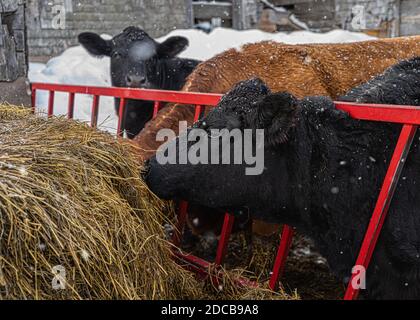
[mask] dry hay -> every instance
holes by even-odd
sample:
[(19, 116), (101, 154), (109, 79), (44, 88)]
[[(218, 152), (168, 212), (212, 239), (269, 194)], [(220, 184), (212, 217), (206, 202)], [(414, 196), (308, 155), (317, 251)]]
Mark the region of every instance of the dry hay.
[[(0, 298), (7, 299), (173, 299), (198, 297), (200, 293), (195, 280), (171, 260), (169, 250), (161, 227), (163, 203), (152, 196), (139, 178), (140, 168), (128, 145), (119, 142), (110, 135), (102, 133), (79, 123), (62, 119), (46, 120), (29, 114), (27, 109), (0, 106)], [(52, 269), (57, 266), (65, 267), (67, 281), (65, 290), (53, 290), (52, 283), (54, 276)]]
[[(282, 290), (297, 298), (297, 291), (300, 298), (306, 300), (333, 300), (340, 299), (344, 296), (345, 288), (340, 280), (335, 277), (330, 270), (327, 262), (319, 253), (314, 243), (308, 238), (297, 233), (294, 237), (291, 249), (288, 256), (284, 274), (282, 277)], [(253, 235), (252, 252), (248, 251), (247, 244), (243, 234), (234, 234), (230, 243), (230, 249), (226, 261), (230, 267), (239, 266), (249, 271), (252, 277), (258, 278), (261, 283), (267, 281), (271, 276), (280, 239), (278, 234), (267, 236)], [(242, 258), (247, 255), (247, 259)]]
[[(206, 284), (206, 290), (212, 293), (209, 298), (214, 298), (224, 300), (228, 300), (234, 298), (240, 300), (299, 300), (300, 298), (296, 290), (287, 293), (282, 287), (278, 289), (278, 292), (274, 292), (269, 289), (269, 281), (262, 281), (260, 277), (256, 276), (255, 273), (239, 268), (227, 271), (222, 268), (218, 268), (216, 271), (214, 267), (209, 271), (214, 275), (223, 274), (216, 283), (209, 281)], [(249, 283), (246, 287), (238, 283), (238, 279), (242, 279)], [(253, 287), (251, 281), (259, 286)]]
[[(198, 282), (193, 275), (176, 264), (172, 258), (170, 246), (165, 239), (163, 224), (167, 222), (162, 213), (170, 207), (152, 195), (139, 177), (140, 167), (135, 149), (131, 144), (77, 122), (59, 118), (48, 119), (32, 115), (28, 109), (0, 104), (0, 299), (200, 299), (205, 298), (248, 299), (265, 298), (286, 299), (291, 298), (284, 294), (275, 295), (264, 289), (238, 289), (228, 276), (224, 281), (222, 290)], [(65, 269), (66, 282), (57, 282), (56, 272)], [(54, 290), (53, 285), (66, 285), (65, 290)]]

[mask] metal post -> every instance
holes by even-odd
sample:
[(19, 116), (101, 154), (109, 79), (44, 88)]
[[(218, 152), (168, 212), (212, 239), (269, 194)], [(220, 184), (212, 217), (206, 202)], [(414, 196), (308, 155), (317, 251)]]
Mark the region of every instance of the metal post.
[(179, 205), (178, 222), (177, 222), (172, 241), (173, 244), (178, 247), (181, 243), (184, 230), (186, 223), (188, 208), (188, 203), (184, 201), (180, 201)]
[(246, 24), (247, 26), (246, 19), (246, 6), (247, 0), (232, 0), (232, 24), (234, 29), (238, 30), (242, 30), (246, 29)]
[(91, 125), (93, 127), (97, 127), (98, 121), (99, 103), (100, 96), (98, 95), (94, 95), (92, 103), (92, 108)]
[(157, 117), (158, 114), (160, 110), (161, 106), (161, 102), (157, 101), (154, 102), (154, 107), (153, 118)]
[(221, 265), (223, 262), (226, 255), (227, 250), (229, 242), (230, 236), (232, 232), (234, 221), (235, 220), (234, 216), (229, 214), (230, 213), (226, 213), (225, 216), (224, 223), (221, 234), (218, 247), (217, 252), (215, 263), (217, 265)]
[(51, 90), (49, 92), (48, 109), (48, 117), (52, 117), (54, 113), (54, 105), (55, 95), (55, 91)]
[(68, 108), (68, 119), (73, 119), (74, 115), (74, 111), (75, 95), (74, 93), (69, 93)]
[(286, 261), (292, 244), (293, 238), (295, 232), (294, 229), (286, 225), (285, 225), (282, 232), (280, 245), (279, 246), (278, 251), (269, 284), (269, 286), (272, 291), (276, 291), (278, 288), (278, 283), (284, 272)]

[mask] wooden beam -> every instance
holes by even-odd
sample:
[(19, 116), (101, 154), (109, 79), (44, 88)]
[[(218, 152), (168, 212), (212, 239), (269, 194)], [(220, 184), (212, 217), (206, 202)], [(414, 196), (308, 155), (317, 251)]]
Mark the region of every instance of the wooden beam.
[(13, 0), (1, 0), (0, 7), (0, 12), (6, 13), (9, 12), (13, 12), (17, 10), (18, 9), (19, 1)]
[(294, 5), (296, 4), (309, 3), (313, 3), (313, 0), (312, 1), (310, 0), (269, 0), (270, 2), (276, 6)]
[(394, 11), (395, 15), (394, 19), (391, 33), (391, 37), (397, 37), (401, 36), (401, 0), (395, 0), (394, 7)]
[(187, 1), (187, 23), (190, 28), (193, 27), (194, 23), (194, 14), (192, 1), (190, 0), (191, 1)]
[(249, 29), (255, 27), (258, 21), (257, 14), (257, 8), (259, 4), (259, 0), (232, 0), (232, 24), (234, 29), (240, 30), (244, 30)]
[(233, 28), (237, 30), (242, 30), (246, 29), (245, 24), (246, 0), (232, 0), (232, 20)]

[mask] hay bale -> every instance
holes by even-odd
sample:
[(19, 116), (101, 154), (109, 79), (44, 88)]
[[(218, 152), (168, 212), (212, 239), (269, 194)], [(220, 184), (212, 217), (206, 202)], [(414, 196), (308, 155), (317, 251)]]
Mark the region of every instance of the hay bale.
[[(274, 292), (269, 289), (269, 281), (264, 281), (253, 273), (242, 268), (238, 268), (228, 271), (223, 268), (214, 269), (216, 268), (210, 268), (210, 272), (216, 276), (223, 272), (223, 278), (216, 284), (209, 281), (206, 282), (205, 291), (210, 292), (209, 299), (230, 300), (234, 299), (237, 300), (300, 300), (300, 297), (296, 290), (295, 290), (287, 294), (283, 287), (279, 288), (278, 292)], [(246, 287), (239, 285), (236, 280), (239, 278), (248, 279), (260, 284), (258, 287), (246, 286)]]
[[(160, 215), (165, 204), (152, 196), (139, 178), (140, 167), (133, 151), (128, 144), (122, 143), (110, 135), (97, 131), (77, 122), (56, 118), (49, 120), (31, 115), (27, 109), (0, 105), (0, 299), (166, 299), (197, 298), (201, 295), (199, 287), (191, 274), (183, 270), (173, 261), (161, 226), (164, 218)], [(62, 265), (66, 272), (66, 290), (53, 290), (52, 282), (60, 269)]]
[[(135, 148), (131, 143), (122, 141), (80, 123), (62, 118), (47, 119), (32, 115), (28, 109), (0, 104), (0, 299), (216, 299), (291, 299), (286, 293), (274, 294), (265, 289), (240, 289), (228, 277), (223, 284), (223, 290), (198, 282), (193, 275), (176, 264), (172, 258), (171, 247), (165, 239), (164, 223), (169, 223), (162, 213), (172, 207), (151, 194), (139, 176), (141, 170)], [(56, 274), (65, 270), (65, 283)], [(64, 290), (55, 290), (62, 285), (66, 285)]]

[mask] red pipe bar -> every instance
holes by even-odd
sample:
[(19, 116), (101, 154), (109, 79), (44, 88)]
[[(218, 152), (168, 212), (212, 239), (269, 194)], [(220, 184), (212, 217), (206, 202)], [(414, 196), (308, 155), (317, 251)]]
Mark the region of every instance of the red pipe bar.
[(226, 255), (229, 242), (230, 236), (232, 232), (234, 221), (234, 216), (229, 214), (230, 213), (226, 213), (225, 216), (224, 222), (218, 246), (217, 251), (215, 262), (216, 265), (221, 265)]
[(273, 291), (277, 291), (280, 278), (281, 278), (284, 273), (285, 266), (287, 258), (289, 254), (292, 243), (293, 237), (295, 232), (294, 229), (289, 226), (285, 225), (282, 232), (280, 244), (278, 248), (278, 252), (277, 254), (273, 271), (269, 284), (269, 288)]
[[(58, 92), (104, 96), (140, 100), (154, 101), (197, 105), (216, 106), (223, 95), (217, 94), (210, 94), (172, 91), (152, 90), (109, 87), (94, 87), (38, 83), (32, 83), (33, 105), (35, 105), (36, 90), (42, 90)], [(420, 125), (420, 106), (390, 105), (366, 104), (359, 104), (344, 102), (335, 102), (337, 109), (348, 112), (353, 118), (361, 120), (378, 121), (416, 125)]]
[(153, 101), (177, 103), (185, 104), (198, 105), (215, 106), (220, 101), (221, 95), (217, 94), (210, 94), (157, 90), (134, 89), (130, 88), (102, 87), (77, 86), (71, 85), (51, 84), (41, 83), (31, 83), (32, 90), (41, 90), (70, 93), (92, 95), (105, 96), (130, 99), (139, 100)]
[(91, 125), (93, 127), (97, 127), (98, 121), (99, 103), (99, 99), (100, 99), (98, 95), (94, 95), (92, 103), (92, 108)]
[[(405, 124), (398, 142), (371, 220), (362, 245), (356, 265), (364, 266), (367, 270), (390, 204), (404, 163), (403, 159), (407, 156), (418, 125), (420, 125), (420, 107), (414, 106), (381, 105), (369, 104), (357, 104), (345, 102), (336, 102), (337, 109), (348, 112), (351, 117), (362, 120), (390, 122)], [(69, 93), (69, 119), (73, 116), (75, 94), (88, 94), (94, 96), (92, 107), (92, 124), (97, 125), (97, 114), (99, 106), (99, 96), (109, 96), (121, 98), (120, 111), (120, 121), (118, 125), (118, 133), (122, 136), (123, 128), (122, 120), (124, 113), (126, 99), (133, 99), (155, 101), (154, 116), (159, 112), (160, 102), (166, 102), (196, 105), (195, 120), (199, 119), (203, 106), (215, 106), (223, 95), (167, 91), (137, 89), (94, 87), (33, 83), (32, 88), (32, 107), (35, 112), (36, 104), (36, 90), (49, 90), (48, 115), (52, 116), (54, 109), (54, 96), (56, 91)], [(286, 259), (291, 246), (294, 230), (286, 225), (283, 232), (270, 283), (270, 288), (275, 289), (283, 272)], [(233, 218), (227, 213), (218, 249), (218, 255), (216, 261), (221, 263), (223, 259), (233, 224)], [(186, 255), (179, 252), (175, 254), (180, 260), (188, 263), (190, 267), (199, 273), (203, 273), (208, 275), (209, 263), (192, 255)], [(186, 220), (187, 205), (185, 202), (180, 204), (179, 228), (175, 231), (174, 240), (179, 244), (182, 236), (181, 227), (183, 231)], [(352, 287), (350, 282), (344, 299), (348, 300), (357, 298), (359, 290)], [(351, 275), (353, 280), (356, 275)]]
[(200, 118), (202, 111), (202, 106), (200, 105), (196, 105), (195, 109), (194, 122), (197, 122)]
[(32, 113), (35, 113), (36, 105), (36, 90), (35, 88), (31, 88), (31, 101)]
[(120, 100), (119, 109), (119, 119), (117, 129), (117, 135), (121, 137), (123, 137), (124, 132), (124, 128), (125, 124), (124, 125), (125, 116), (124, 118), (126, 106), (126, 100), (125, 98), (121, 98)]
[(172, 240), (172, 243), (177, 247), (181, 246), (182, 236), (186, 223), (187, 218), (188, 204), (186, 201), (180, 201), (179, 205), (178, 216), (178, 220), (175, 228), (174, 233)]
[(155, 101), (154, 106), (153, 118), (155, 118), (158, 114), (158, 113), (160, 110), (161, 106), (161, 102), (157, 101)]
[[(208, 277), (212, 268), (214, 267), (214, 265), (202, 259), (190, 254), (186, 254), (179, 250), (174, 251), (175, 258), (179, 261), (180, 265), (183, 265), (190, 270), (200, 275), (203, 279)], [(243, 287), (251, 287), (256, 288), (260, 285), (256, 282), (242, 277), (238, 277), (233, 280), (240, 286)], [(211, 275), (217, 279), (213, 279), (213, 284), (218, 283), (222, 280), (223, 274), (219, 269), (215, 275)]]
[(376, 121), (396, 123), (405, 124), (416, 125), (420, 125), (420, 106), (410, 106), (388, 105), (366, 104), (359, 104), (343, 102), (335, 102), (336, 108), (343, 111), (348, 112), (351, 117), (355, 119), (371, 121)]
[(74, 111), (75, 95), (74, 93), (69, 93), (68, 108), (68, 119), (73, 119), (74, 115)]
[(53, 116), (54, 110), (55, 91), (50, 90), (49, 92), (48, 109), (48, 117), (49, 117)]

